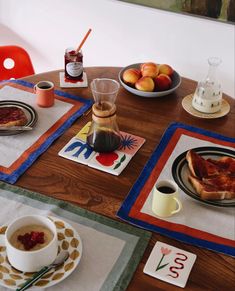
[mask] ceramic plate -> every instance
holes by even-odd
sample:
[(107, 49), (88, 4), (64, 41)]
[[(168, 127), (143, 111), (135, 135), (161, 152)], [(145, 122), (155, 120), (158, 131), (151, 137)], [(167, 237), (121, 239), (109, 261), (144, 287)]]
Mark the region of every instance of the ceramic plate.
[[(235, 199), (227, 200), (228, 199), (222, 200), (212, 200), (214, 201), (206, 200), (202, 200), (198, 195), (188, 180), (189, 171), (188, 164), (186, 160), (186, 157), (187, 151), (177, 157), (173, 163), (172, 168), (172, 174), (174, 179), (179, 186), (184, 192), (187, 195), (201, 202), (217, 206), (226, 207), (235, 207)], [(223, 156), (227, 156), (235, 158), (235, 154), (233, 150), (225, 149), (227, 148), (211, 147), (201, 147), (192, 149), (193, 150), (199, 154), (204, 158), (211, 158), (216, 160), (217, 159)]]
[[(82, 243), (81, 239), (79, 235), (73, 227), (64, 221), (59, 218), (53, 217), (49, 217), (55, 224), (57, 228), (58, 242), (58, 253), (61, 250), (68, 250), (69, 254), (69, 258), (65, 262), (65, 263), (55, 269), (51, 270), (35, 283), (32, 288), (35, 290), (50, 287), (60, 282), (70, 275), (75, 269), (79, 263), (81, 258), (82, 252)], [(34, 275), (34, 273), (22, 272), (15, 269), (11, 266), (7, 259), (6, 250), (4, 243), (4, 236), (7, 226), (2, 226), (0, 229), (0, 285), (8, 288), (14, 290), (19, 287), (27, 280)]]
[(192, 106), (193, 94), (192, 94), (185, 96), (183, 100), (182, 101), (182, 105), (185, 111), (186, 111), (193, 116), (200, 118), (209, 119), (219, 118), (224, 116), (228, 114), (230, 110), (230, 106), (228, 102), (224, 99), (222, 99), (222, 103), (221, 108), (218, 112), (212, 113), (204, 113), (197, 110)]
[[(13, 107), (18, 107), (23, 110), (26, 116), (28, 121), (25, 125), (26, 126), (28, 126), (33, 127), (37, 121), (38, 116), (37, 113), (34, 108), (27, 104), (19, 101), (7, 100), (5, 101), (0, 101), (0, 107), (10, 107), (15, 106)], [(0, 135), (12, 135), (19, 134), (24, 132), (26, 131), (16, 130), (0, 130)]]
[(125, 84), (122, 77), (125, 70), (131, 68), (139, 68), (141, 64), (142, 63), (136, 63), (123, 68), (119, 73), (118, 78), (119, 76), (119, 80), (123, 87), (128, 91), (136, 95), (143, 97), (151, 98), (156, 97), (160, 97), (171, 94), (173, 92), (180, 86), (181, 82), (181, 77), (175, 70), (172, 77), (172, 84), (170, 89), (165, 91), (151, 92), (146, 92), (138, 90)]

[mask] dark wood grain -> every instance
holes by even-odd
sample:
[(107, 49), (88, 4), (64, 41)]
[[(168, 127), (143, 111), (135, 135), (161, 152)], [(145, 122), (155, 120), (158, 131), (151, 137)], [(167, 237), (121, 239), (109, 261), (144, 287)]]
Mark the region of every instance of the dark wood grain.
[[(229, 114), (222, 118), (208, 120), (195, 118), (184, 111), (181, 105), (182, 98), (195, 90), (196, 82), (183, 78), (182, 83), (175, 93), (161, 98), (143, 98), (133, 95), (121, 88), (117, 99), (118, 115), (118, 123), (121, 130), (146, 138), (146, 142), (119, 177), (117, 177), (59, 157), (58, 153), (61, 149), (91, 118), (91, 113), (79, 119), (61, 137), (57, 139), (47, 151), (41, 155), (31, 167), (21, 176), (16, 185), (53, 197), (71, 202), (91, 211), (116, 219), (115, 215), (150, 156), (158, 144), (162, 135), (169, 124), (176, 121), (199, 127), (231, 137), (235, 137), (235, 100), (227, 96), (223, 97), (230, 103), (231, 109)], [(235, 259), (227, 256), (179, 242), (175, 240), (154, 233), (142, 260), (128, 288), (129, 291), (144, 290), (182, 290), (179, 288), (148, 276), (143, 273), (143, 268), (154, 244), (158, 240), (197, 254), (197, 259), (185, 289), (190, 290), (235, 290)], [(121, 68), (109, 67), (91, 67), (86, 69), (89, 82), (96, 77), (106, 77), (118, 80), (118, 73)], [(25, 78), (23, 79), (32, 82), (47, 80), (52, 81), (59, 90), (59, 71), (54, 71)], [(80, 89), (64, 89), (64, 91), (87, 98), (92, 99), (90, 88), (82, 88)]]

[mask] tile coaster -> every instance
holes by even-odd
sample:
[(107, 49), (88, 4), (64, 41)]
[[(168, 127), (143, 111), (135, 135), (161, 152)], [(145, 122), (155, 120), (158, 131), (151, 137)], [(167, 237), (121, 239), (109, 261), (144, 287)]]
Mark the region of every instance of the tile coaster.
[(86, 137), (92, 122), (88, 122), (77, 134), (77, 135), (70, 140), (61, 150), (58, 154), (60, 156), (82, 164), (89, 165), (87, 166), (115, 175), (119, 175), (124, 169), (128, 164), (132, 158), (144, 143), (146, 139), (124, 132), (120, 132), (122, 139), (122, 143), (121, 147), (117, 150), (113, 152), (109, 153), (98, 153), (92, 150), (90, 146), (86, 144)]
[(60, 80), (60, 87), (63, 88), (72, 88), (87, 87), (88, 85), (87, 76), (85, 72), (83, 72), (83, 81), (71, 82), (65, 81), (65, 76), (64, 72), (60, 72), (59, 74)]
[(196, 255), (178, 248), (172, 246), (161, 242), (157, 242), (154, 247), (148, 259), (143, 271), (145, 273), (156, 278), (178, 286), (184, 288), (187, 282), (190, 273), (196, 259)]

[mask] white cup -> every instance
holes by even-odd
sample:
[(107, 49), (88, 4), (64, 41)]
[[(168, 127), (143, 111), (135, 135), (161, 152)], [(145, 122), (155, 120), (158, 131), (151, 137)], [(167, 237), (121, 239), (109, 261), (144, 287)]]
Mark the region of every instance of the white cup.
[[(56, 227), (54, 223), (48, 218), (43, 216), (37, 215), (31, 215), (27, 216), (23, 216), (13, 221), (7, 228), (5, 235), (5, 241), (7, 256), (10, 263), (13, 267), (21, 271), (26, 272), (35, 272), (41, 269), (41, 268), (50, 264), (54, 261), (57, 255), (58, 251), (58, 244)], [(17, 230), (28, 225), (41, 225), (49, 229), (52, 233), (53, 237), (49, 244), (42, 248), (37, 250), (31, 251), (21, 250), (16, 248), (10, 243), (10, 239), (13, 233)]]
[(179, 212), (182, 208), (182, 204), (178, 198), (178, 185), (174, 182), (170, 180), (161, 180), (154, 185), (153, 191), (152, 210), (157, 216), (162, 217), (168, 217)]

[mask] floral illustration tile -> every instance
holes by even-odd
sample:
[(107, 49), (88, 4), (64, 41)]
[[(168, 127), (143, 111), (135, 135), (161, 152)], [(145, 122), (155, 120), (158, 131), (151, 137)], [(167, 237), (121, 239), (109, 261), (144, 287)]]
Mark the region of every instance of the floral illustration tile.
[(87, 135), (89, 131), (91, 125), (91, 121), (89, 122), (77, 133), (75, 137), (78, 139), (82, 140), (82, 141), (86, 142)]
[(178, 286), (184, 288), (187, 282), (190, 273), (196, 259), (196, 255), (178, 248), (172, 246), (161, 242), (157, 242), (154, 247), (146, 264), (143, 271), (147, 274), (154, 277), (167, 282)]
[[(120, 151), (124, 153), (129, 155), (134, 156), (136, 152), (140, 149), (140, 147), (144, 144), (145, 140), (144, 138), (134, 135), (121, 131), (120, 130), (121, 138), (121, 145), (118, 151)], [(77, 133), (76, 138), (77, 138), (85, 142), (87, 134), (91, 125), (91, 122), (89, 122)]]
[(132, 156), (129, 155), (119, 151), (113, 151), (115, 152), (107, 153), (97, 153), (89, 160), (88, 165), (89, 166), (96, 169), (110, 173), (114, 175), (119, 175), (129, 162), (131, 160)]
[(87, 165), (89, 160), (97, 153), (93, 151), (91, 147), (90, 147), (84, 142), (79, 140), (74, 137), (62, 148), (62, 149), (58, 154), (63, 157), (74, 161), (80, 163)]
[(144, 138), (124, 132), (120, 132), (121, 136), (121, 145), (119, 149), (113, 152), (109, 153), (98, 153), (92, 150), (92, 149), (86, 142), (87, 135), (91, 126), (91, 122), (88, 122), (62, 149), (58, 154), (63, 157), (99, 170), (107, 172), (114, 175), (119, 175), (127, 165), (131, 159), (145, 142)]
[(124, 132), (121, 131), (121, 147), (117, 150), (122, 152), (126, 154), (128, 154), (134, 156), (136, 152), (140, 149), (140, 147), (144, 144), (145, 140), (144, 138), (134, 135)]

